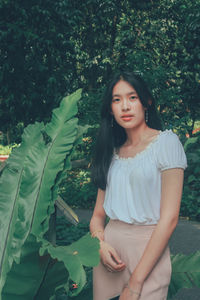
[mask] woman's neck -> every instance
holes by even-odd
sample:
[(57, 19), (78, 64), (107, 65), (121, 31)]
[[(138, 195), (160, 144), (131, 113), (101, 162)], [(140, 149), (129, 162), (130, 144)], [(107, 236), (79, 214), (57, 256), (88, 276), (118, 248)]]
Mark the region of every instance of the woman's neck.
[(126, 129), (127, 139), (125, 143), (128, 146), (135, 146), (137, 145), (148, 137), (149, 133), (153, 130), (146, 125), (146, 124), (147, 123), (143, 124), (139, 127), (136, 128)]

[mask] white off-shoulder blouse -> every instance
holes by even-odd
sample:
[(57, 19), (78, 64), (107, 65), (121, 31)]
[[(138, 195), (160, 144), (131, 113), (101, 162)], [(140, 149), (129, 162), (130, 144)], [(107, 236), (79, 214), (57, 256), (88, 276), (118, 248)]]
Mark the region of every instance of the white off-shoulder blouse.
[(187, 166), (187, 159), (182, 145), (177, 135), (170, 130), (161, 131), (154, 140), (141, 152), (140, 152), (133, 157), (125, 158), (119, 157), (115, 152), (109, 169), (104, 204), (104, 209), (107, 215), (111, 219), (115, 219), (123, 221), (127, 223), (139, 225), (150, 225), (155, 224), (159, 221), (160, 215), (161, 185), (161, 172), (167, 169), (176, 168), (180, 168), (185, 169)]

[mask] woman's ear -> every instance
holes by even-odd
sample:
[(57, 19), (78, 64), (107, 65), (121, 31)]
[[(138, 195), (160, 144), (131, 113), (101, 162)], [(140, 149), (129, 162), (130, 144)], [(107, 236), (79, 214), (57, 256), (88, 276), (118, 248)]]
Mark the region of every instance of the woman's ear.
[(148, 105), (151, 106), (152, 102), (152, 100), (150, 98), (148, 101)]

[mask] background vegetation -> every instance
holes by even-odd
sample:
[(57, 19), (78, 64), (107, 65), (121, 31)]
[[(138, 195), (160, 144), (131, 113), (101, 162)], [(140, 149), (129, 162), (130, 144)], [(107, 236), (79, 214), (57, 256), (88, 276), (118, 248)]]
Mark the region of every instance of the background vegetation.
[[(21, 134), (24, 127), (36, 121), (49, 121), (52, 109), (57, 106), (62, 96), (69, 94), (79, 87), (83, 88), (83, 96), (79, 104), (79, 123), (90, 126), (82, 144), (74, 154), (74, 159), (84, 159), (89, 163), (91, 159), (92, 152), (98, 127), (102, 93), (111, 73), (118, 69), (127, 68), (138, 72), (145, 78), (152, 90), (157, 102), (157, 107), (163, 121), (163, 128), (172, 128), (179, 136), (184, 144), (187, 140), (186, 135), (190, 137), (195, 136), (194, 129), (200, 128), (200, 0), (189, 1), (185, 0), (139, 0), (135, 1), (125, 0), (121, 1), (115, 0), (54, 0), (32, 0), (28, 1), (22, 0), (2, 0), (0, 4), (0, 13), (2, 17), (0, 24), (0, 75), (0, 117), (1, 143), (8, 147), (6, 153), (10, 152), (10, 147), (21, 141)], [(86, 208), (92, 208), (95, 200), (96, 192), (90, 181), (88, 166), (80, 169), (73, 170), (67, 180), (63, 184), (61, 192), (70, 205)], [(191, 188), (191, 173), (194, 169), (190, 166), (186, 173), (186, 180), (187, 186), (184, 191), (185, 194), (181, 214), (200, 219), (197, 179), (196, 174)], [(200, 161), (196, 152), (199, 144), (199, 139), (185, 150), (195, 154), (189, 155), (189, 162), (199, 166)], [(195, 185), (196, 194), (191, 192)]]
[(187, 132), (191, 135), (200, 112), (199, 90), (200, 76), (200, 21), (200, 1), (174, 0), (139, 0), (135, 1), (125, 0), (121, 1), (115, 0), (54, 0), (32, 0), (28, 1), (22, 0), (2, 0), (0, 4), (1, 21), (0, 26), (1, 61), (0, 118), (0, 127), (5, 136), (5, 143), (19, 142), (21, 129), (28, 124), (37, 121), (49, 120), (52, 108), (57, 106), (60, 99), (64, 94), (68, 94), (81, 87), (84, 89), (84, 96), (80, 104), (79, 116), (82, 123), (96, 127), (98, 123), (101, 94), (112, 72), (116, 69), (127, 68), (137, 71), (143, 75), (153, 90), (165, 127), (172, 126), (183, 134)]
[[(57, 106), (62, 96), (69, 94), (79, 87), (83, 88), (83, 96), (79, 104), (79, 120), (81, 124), (90, 126), (82, 144), (74, 154), (74, 159), (85, 159), (89, 164), (98, 126), (102, 93), (111, 73), (118, 69), (127, 68), (138, 72), (145, 78), (152, 90), (157, 102), (157, 107), (163, 121), (163, 128), (172, 128), (180, 137), (183, 144), (187, 140), (186, 135), (190, 137), (195, 136), (194, 129), (200, 128), (200, 0), (189, 1), (185, 0), (139, 0), (135, 1), (125, 0), (121, 1), (115, 0), (54, 0), (32, 0), (28, 1), (22, 0), (2, 0), (0, 4), (0, 13), (2, 17), (0, 24), (0, 71), (0, 79), (1, 83), (0, 94), (0, 119), (1, 143), (8, 146), (6, 153), (9, 153), (11, 147), (21, 141), (21, 132), (26, 125), (37, 121), (49, 121), (52, 109)], [(70, 205), (85, 208), (92, 208), (95, 200), (96, 191), (90, 181), (88, 167), (73, 170), (67, 180), (62, 187), (61, 192)], [(180, 213), (199, 219), (199, 198), (197, 185), (198, 179), (192, 180), (191, 173), (194, 169), (190, 166), (186, 173), (186, 180), (187, 186), (184, 191), (183, 207)], [(200, 161), (197, 153), (199, 142), (199, 138), (188, 148), (189, 162), (199, 166)], [(191, 193), (191, 189), (197, 191)]]

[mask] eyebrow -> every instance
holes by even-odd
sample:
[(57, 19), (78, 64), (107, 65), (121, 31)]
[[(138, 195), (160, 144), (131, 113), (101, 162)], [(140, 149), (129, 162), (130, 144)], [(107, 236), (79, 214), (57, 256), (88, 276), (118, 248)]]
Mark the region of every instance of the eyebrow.
[[(134, 95), (132, 94), (137, 95), (137, 93), (133, 91), (127, 94), (128, 95)], [(112, 97), (116, 97), (117, 96), (118, 97), (122, 95), (119, 94), (116, 94), (112, 95)]]

